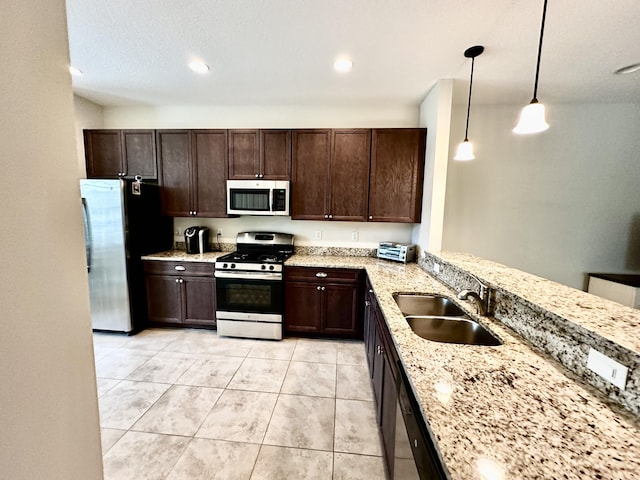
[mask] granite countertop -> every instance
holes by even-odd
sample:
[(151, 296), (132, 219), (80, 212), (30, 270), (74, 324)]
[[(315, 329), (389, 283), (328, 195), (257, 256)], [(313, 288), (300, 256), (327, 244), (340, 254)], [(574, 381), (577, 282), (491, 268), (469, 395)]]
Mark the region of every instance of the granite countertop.
[[(455, 297), (454, 292), (428, 275), (415, 264), (404, 265), (374, 258), (293, 255), (285, 264), (291, 266), (364, 268), (367, 272), (398, 351), (451, 479), (514, 479), (569, 478), (635, 479), (640, 477), (640, 421), (629, 412), (615, 404), (550, 357), (534, 350), (511, 330), (492, 318), (471, 315), (500, 337), (505, 344), (495, 347), (458, 345), (433, 342), (420, 338), (412, 332), (392, 297), (395, 291), (437, 293)], [(514, 278), (514, 286), (528, 291), (530, 287), (550, 306), (570, 315), (573, 300), (563, 299), (561, 291), (550, 297), (547, 289), (545, 298), (543, 285), (518, 285)], [(508, 273), (486, 269), (486, 277)], [(457, 302), (471, 313), (473, 307), (465, 302)]]
[(435, 252), (439, 257), (474, 274), (488, 283), (507, 290), (517, 296), (571, 321), (576, 324), (635, 352), (640, 352), (640, 316), (636, 310), (552, 281), (465, 253), (455, 252)]
[(219, 251), (215, 252), (207, 252), (203, 254), (188, 254), (183, 250), (170, 250), (166, 251), (142, 256), (142, 260), (176, 261), (185, 262), (209, 262), (214, 263), (219, 257), (230, 252)]
[[(286, 261), (287, 266), (366, 269), (394, 342), (451, 479), (512, 479), (571, 478), (634, 479), (640, 477), (640, 421), (629, 412), (616, 405), (550, 357), (533, 349), (511, 330), (492, 318), (475, 316), (472, 304), (456, 302), (503, 340), (503, 345), (495, 347), (458, 345), (433, 342), (420, 338), (412, 332), (392, 297), (393, 291), (438, 293), (455, 297), (455, 293), (427, 274), (415, 264), (406, 265), (370, 257), (295, 255)], [(567, 287), (566, 292), (555, 283), (525, 275), (519, 279), (517, 272), (502, 265), (478, 262), (474, 257), (463, 254), (443, 254), (444, 259), (464, 267), (488, 281), (503, 285), (508, 282), (512, 291), (551, 310), (590, 325), (589, 310), (603, 308), (591, 296)], [(142, 257), (147, 260), (213, 262), (226, 251), (190, 255), (178, 249)], [(638, 348), (637, 329), (618, 331), (611, 325), (599, 321), (590, 326), (633, 347)]]

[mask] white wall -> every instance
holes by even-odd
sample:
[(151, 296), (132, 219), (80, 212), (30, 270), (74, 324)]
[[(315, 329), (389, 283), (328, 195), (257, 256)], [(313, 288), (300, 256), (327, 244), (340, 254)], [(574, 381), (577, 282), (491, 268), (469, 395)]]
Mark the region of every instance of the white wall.
[(421, 223), (414, 226), (412, 241), (421, 247), (422, 251), (429, 250), (441, 250), (444, 220), (444, 208), (447, 170), (449, 149), (449, 141), (453, 88), (453, 79), (442, 79), (430, 90), (420, 106), (420, 127), (427, 127), (427, 142), (426, 149)]
[(0, 20), (2, 71), (0, 78), (0, 138), (3, 178), (0, 194), (0, 247), (2, 251), (2, 267), (0, 271), (0, 298), (2, 325), (0, 340), (0, 474), (3, 479), (92, 480), (102, 478), (102, 463), (87, 282), (73, 119), (73, 101), (68, 66), (69, 61), (64, 0), (22, 0), (5, 2)]
[(306, 106), (163, 106), (159, 107), (104, 107), (104, 128), (282, 128), (332, 128), (417, 127), (419, 111), (417, 106), (348, 107)]
[[(104, 128), (299, 128), (414, 127), (418, 126), (419, 110), (417, 106), (339, 107), (311, 106), (283, 106), (279, 107), (261, 106), (222, 107), (208, 106), (166, 106), (162, 107), (104, 107)], [(176, 240), (183, 241), (182, 233), (185, 227), (192, 225), (206, 225), (213, 229), (223, 228), (223, 241), (234, 242), (237, 232), (249, 230), (270, 230), (294, 233), (296, 244), (303, 245), (375, 248), (379, 241), (386, 240), (409, 243), (413, 225), (389, 223), (292, 221), (289, 217), (242, 217), (234, 219), (175, 219)], [(358, 241), (352, 241), (352, 232), (358, 232)], [(317, 231), (321, 231), (321, 240), (316, 239)]]
[[(534, 136), (517, 136), (510, 132), (516, 122), (520, 106), (472, 106), (469, 138), (474, 144), (476, 160), (471, 162), (449, 162), (445, 216), (444, 249), (469, 252), (577, 288), (583, 288), (586, 272), (616, 272), (640, 270), (640, 173), (638, 152), (640, 148), (640, 104), (593, 105), (547, 105), (547, 119), (551, 126), (548, 131)], [(463, 137), (466, 108), (454, 107), (451, 148)]]
[(86, 168), (83, 132), (84, 129), (99, 129), (104, 128), (103, 113), (103, 107), (77, 95), (73, 95), (74, 110), (76, 147), (78, 166), (81, 177), (86, 177)]

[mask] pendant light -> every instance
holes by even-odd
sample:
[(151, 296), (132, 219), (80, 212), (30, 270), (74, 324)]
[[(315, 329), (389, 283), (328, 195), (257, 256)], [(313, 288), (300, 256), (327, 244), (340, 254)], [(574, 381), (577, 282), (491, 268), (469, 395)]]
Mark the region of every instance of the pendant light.
[(544, 0), (542, 19), (538, 51), (533, 97), (529, 105), (525, 106), (521, 112), (518, 124), (512, 131), (517, 134), (529, 134), (538, 133), (547, 130), (549, 126), (545, 119), (545, 109), (544, 105), (538, 102), (537, 93), (541, 55), (543, 36), (546, 16), (547, 4), (547, 0)]
[(470, 81), (468, 103), (465, 133), (464, 141), (459, 144), (454, 160), (461, 161), (467, 161), (475, 159), (471, 142), (469, 142), (468, 137), (469, 118), (471, 99), (473, 78), (474, 64), (475, 58), (484, 52), (484, 46), (473, 46), (464, 51), (464, 57), (472, 59)]

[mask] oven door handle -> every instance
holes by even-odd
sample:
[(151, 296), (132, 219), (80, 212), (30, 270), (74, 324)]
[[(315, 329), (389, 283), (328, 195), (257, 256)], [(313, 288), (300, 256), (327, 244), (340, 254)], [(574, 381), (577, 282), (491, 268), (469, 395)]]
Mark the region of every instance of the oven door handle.
[(232, 272), (220, 271), (215, 271), (213, 275), (217, 278), (233, 279), (262, 280), (282, 280), (282, 273), (269, 273), (247, 272), (236, 271)]

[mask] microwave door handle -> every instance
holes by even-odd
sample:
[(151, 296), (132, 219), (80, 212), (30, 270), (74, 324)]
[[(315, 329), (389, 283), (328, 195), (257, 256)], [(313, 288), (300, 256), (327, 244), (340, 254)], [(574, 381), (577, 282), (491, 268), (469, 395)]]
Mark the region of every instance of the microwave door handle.
[(90, 272), (92, 263), (92, 249), (91, 228), (87, 200), (86, 198), (82, 197), (83, 221), (85, 240), (87, 271)]
[(269, 191), (269, 199), (270, 211), (273, 212), (275, 211), (275, 201), (274, 188), (270, 188)]

